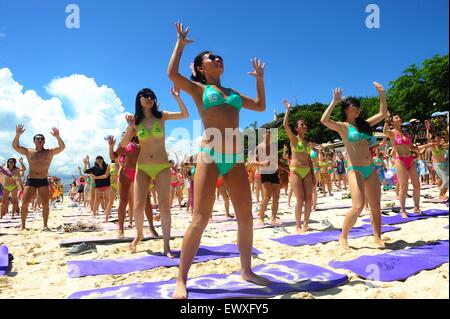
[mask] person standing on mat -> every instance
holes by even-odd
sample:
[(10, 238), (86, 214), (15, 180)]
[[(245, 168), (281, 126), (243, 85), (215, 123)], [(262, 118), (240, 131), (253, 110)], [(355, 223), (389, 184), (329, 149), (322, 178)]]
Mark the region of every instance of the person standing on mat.
[[(361, 115), (360, 103), (358, 99), (350, 98), (342, 99), (342, 91), (339, 87), (333, 91), (333, 98), (331, 103), (321, 118), (321, 123), (330, 129), (338, 132), (346, 148), (348, 155), (348, 179), (352, 202), (352, 206), (346, 215), (339, 241), (341, 248), (349, 250), (348, 239), (348, 234), (356, 222), (359, 215), (364, 208), (365, 198), (365, 194), (369, 202), (371, 211), (371, 221), (373, 229), (374, 238), (376, 246), (384, 249), (385, 245), (381, 238), (381, 186), (369, 147), (377, 142), (372, 133), (372, 127), (387, 117), (387, 103), (383, 86), (376, 82), (373, 83), (378, 92), (380, 97), (380, 108), (377, 114), (366, 120)], [(332, 112), (338, 103), (341, 103), (341, 121), (334, 121), (330, 119)]]
[(12, 144), (13, 149), (17, 152), (26, 156), (29, 164), (29, 174), (26, 182), (25, 187), (21, 210), (21, 230), (26, 230), (26, 220), (28, 212), (28, 207), (35, 194), (37, 193), (41, 201), (43, 209), (43, 230), (48, 232), (49, 204), (49, 192), (48, 173), (49, 167), (54, 156), (60, 153), (65, 149), (65, 145), (60, 136), (60, 132), (56, 127), (52, 128), (51, 134), (57, 139), (58, 147), (49, 149), (44, 148), (45, 142), (45, 138), (43, 134), (38, 134), (33, 137), (33, 141), (36, 149), (26, 148), (19, 145), (20, 136), (25, 132), (24, 126), (20, 124), (16, 126), (16, 134)]
[[(290, 142), (292, 155), (290, 165), (291, 175), (290, 180), (291, 188), (295, 194), (297, 202), (295, 208), (296, 232), (300, 234), (304, 233), (310, 230), (308, 225), (313, 203), (313, 191), (315, 183), (314, 168), (310, 155), (311, 149), (305, 137), (307, 130), (307, 125), (303, 119), (297, 119), (296, 134), (294, 134), (289, 125), (289, 115), (292, 105), (286, 100), (284, 100), (286, 111), (283, 123), (284, 128), (288, 136)], [(304, 206), (304, 222), (302, 226), (302, 212)]]
[(224, 71), (224, 63), (222, 57), (210, 51), (204, 51), (197, 55), (192, 66), (192, 81), (179, 74), (179, 65), (183, 49), (188, 44), (194, 42), (187, 38), (189, 27), (185, 31), (182, 24), (178, 22), (176, 26), (178, 35), (178, 39), (168, 67), (168, 76), (175, 84), (190, 95), (193, 99), (201, 116), (205, 129), (205, 136), (201, 143), (195, 177), (194, 211), (193, 219), (184, 236), (181, 251), (180, 264), (176, 287), (172, 297), (179, 299), (185, 299), (188, 295), (186, 285), (189, 270), (199, 247), (202, 235), (207, 225), (213, 209), (214, 201), (215, 183), (219, 175), (223, 177), (236, 213), (238, 228), (238, 244), (242, 270), (241, 275), (244, 280), (263, 286), (268, 285), (270, 281), (255, 274), (251, 268), (251, 264), (253, 241), (253, 229), (252, 200), (250, 186), (245, 169), (242, 146), (233, 131), (239, 127), (239, 111), (243, 108), (261, 112), (265, 111), (264, 64), (258, 59), (251, 60), (255, 71), (248, 73), (256, 78), (257, 98), (253, 99), (245, 96), (230, 88), (223, 87), (221, 83), (221, 77)]
[(403, 218), (408, 218), (405, 206), (406, 206), (406, 200), (409, 181), (410, 178), (413, 188), (414, 212), (421, 214), (420, 205), (420, 181), (414, 157), (411, 152), (414, 148), (410, 138), (406, 132), (402, 128), (402, 119), (396, 114), (392, 119), (393, 129), (389, 129), (390, 116), (386, 119), (383, 131), (384, 135), (388, 137), (391, 141), (396, 154), (395, 161), (395, 166), (399, 189), (400, 213)]
[(256, 160), (253, 164), (260, 167), (261, 181), (263, 189), (263, 198), (260, 206), (259, 215), (259, 224), (263, 225), (265, 213), (269, 202), (272, 199), (270, 224), (274, 225), (278, 225), (277, 216), (280, 193), (280, 182), (278, 172), (278, 148), (277, 141), (272, 141), (270, 130), (266, 129), (265, 132), (264, 141), (256, 147)]
[(165, 138), (165, 122), (169, 120), (179, 120), (188, 118), (189, 114), (185, 105), (181, 99), (179, 90), (176, 86), (170, 90), (180, 109), (180, 112), (159, 111), (157, 98), (155, 94), (151, 89), (147, 88), (140, 90), (137, 94), (135, 102), (135, 115), (127, 115), (126, 119), (128, 124), (127, 130), (121, 142), (121, 146), (125, 148), (134, 136), (138, 137), (140, 146), (140, 150), (137, 162), (137, 170), (135, 174), (134, 189), (134, 214), (136, 230), (136, 237), (129, 247), (132, 252), (136, 252), (136, 248), (140, 241), (144, 239), (144, 213), (148, 195), (151, 180), (155, 181), (158, 198), (164, 246), (164, 254), (170, 258), (174, 257), (170, 248), (171, 217), (170, 208), (170, 166), (166, 149)]

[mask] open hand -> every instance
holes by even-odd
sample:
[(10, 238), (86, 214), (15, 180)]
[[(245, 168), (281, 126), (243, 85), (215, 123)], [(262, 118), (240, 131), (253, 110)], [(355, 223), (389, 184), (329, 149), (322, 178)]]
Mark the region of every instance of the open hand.
[(263, 80), (264, 76), (264, 71), (265, 63), (262, 63), (262, 61), (256, 58), (252, 59), (251, 60), (254, 69), (252, 72), (248, 72), (248, 75), (252, 75), (253, 76), (257, 79), (259, 80)]
[(130, 126), (134, 125), (135, 119), (134, 115), (130, 114), (126, 114), (125, 118), (128, 125), (129, 126)]
[(24, 133), (25, 132), (24, 125), (22, 124), (20, 124), (16, 126), (16, 135), (20, 135)]
[(333, 101), (336, 103), (338, 103), (342, 101), (342, 96), (343, 90), (340, 88), (335, 88), (333, 91)]
[(56, 138), (60, 137), (60, 135), (59, 128), (58, 130), (55, 126), (54, 128), (53, 126), (51, 134)]
[(189, 31), (189, 27), (188, 27), (185, 29), (183, 28), (183, 24), (178, 21), (176, 24), (176, 28), (178, 37), (178, 41), (182, 44), (185, 45), (193, 43), (194, 41), (187, 38), (188, 33)]
[(383, 86), (377, 82), (373, 82), (373, 83), (379, 94), (384, 94), (385, 91)]
[(285, 98), (283, 101), (285, 107), (287, 111), (290, 111), (292, 107), (292, 106)]

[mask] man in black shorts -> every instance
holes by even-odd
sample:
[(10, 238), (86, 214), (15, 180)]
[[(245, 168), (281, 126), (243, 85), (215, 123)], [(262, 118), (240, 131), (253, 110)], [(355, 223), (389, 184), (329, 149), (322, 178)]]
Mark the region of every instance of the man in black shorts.
[(256, 160), (255, 165), (260, 167), (261, 182), (263, 187), (263, 199), (261, 203), (259, 214), (259, 223), (264, 225), (264, 216), (269, 202), (272, 198), (272, 204), (271, 209), (272, 213), (270, 221), (272, 225), (278, 225), (277, 216), (280, 192), (280, 182), (278, 172), (278, 141), (276, 140), (272, 141), (270, 130), (266, 130), (265, 134), (264, 141), (256, 147)]
[(34, 136), (33, 141), (35, 145), (35, 149), (27, 148), (20, 146), (19, 143), (20, 136), (25, 132), (24, 125), (20, 124), (16, 127), (16, 134), (12, 144), (13, 149), (17, 152), (26, 156), (29, 164), (29, 174), (26, 182), (25, 187), (21, 210), (21, 230), (26, 230), (26, 220), (28, 212), (28, 207), (33, 197), (37, 191), (42, 203), (43, 211), (43, 230), (49, 230), (47, 223), (49, 215), (49, 190), (48, 173), (49, 167), (54, 155), (61, 153), (66, 146), (60, 137), (58, 128), (53, 128), (51, 134), (58, 140), (58, 147), (51, 149), (44, 149), (45, 138), (41, 133)]

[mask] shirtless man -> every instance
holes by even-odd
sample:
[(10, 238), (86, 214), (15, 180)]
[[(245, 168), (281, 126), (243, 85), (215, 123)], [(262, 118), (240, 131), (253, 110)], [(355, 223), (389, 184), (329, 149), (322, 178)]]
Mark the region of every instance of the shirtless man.
[(58, 128), (53, 128), (51, 133), (58, 141), (58, 148), (46, 149), (44, 148), (45, 138), (41, 133), (34, 136), (33, 140), (35, 144), (35, 149), (26, 148), (19, 145), (20, 136), (25, 132), (24, 126), (20, 123), (16, 128), (16, 134), (12, 144), (13, 149), (17, 152), (26, 156), (29, 164), (29, 174), (26, 182), (21, 211), (21, 230), (26, 230), (26, 220), (28, 212), (28, 207), (37, 190), (43, 206), (43, 230), (49, 230), (47, 225), (49, 214), (49, 197), (48, 170), (54, 155), (61, 153), (65, 149), (65, 145), (60, 137)]
[(259, 216), (259, 224), (264, 224), (264, 216), (269, 202), (272, 198), (272, 206), (271, 208), (272, 212), (270, 224), (274, 225), (278, 225), (277, 216), (280, 192), (280, 182), (278, 172), (278, 150), (277, 141), (273, 142), (270, 134), (270, 130), (266, 130), (265, 134), (265, 138), (263, 142), (256, 147), (256, 158), (255, 165), (260, 167), (261, 179), (262, 185), (264, 190), (263, 195), (263, 200), (260, 207)]

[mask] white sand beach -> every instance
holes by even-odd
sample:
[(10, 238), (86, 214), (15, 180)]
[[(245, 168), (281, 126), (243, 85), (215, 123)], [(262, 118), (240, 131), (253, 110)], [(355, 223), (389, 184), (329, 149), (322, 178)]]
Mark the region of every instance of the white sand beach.
[[(52, 232), (42, 232), (42, 219), (38, 213), (30, 214), (36, 217), (27, 223), (30, 230), (21, 232), (16, 228), (5, 228), (6, 223), (0, 223), (0, 235), (0, 244), (7, 245), (14, 258), (12, 270), (8, 275), (0, 277), (0, 299), (21, 298), (65, 298), (78, 291), (142, 282), (170, 280), (176, 278), (178, 267), (159, 268), (122, 275), (110, 275), (92, 276), (69, 279), (67, 272), (67, 260), (75, 260), (131, 257), (142, 256), (162, 251), (162, 240), (152, 240), (140, 243), (136, 254), (130, 254), (127, 243), (108, 245), (97, 245), (97, 252), (75, 257), (67, 255), (68, 248), (59, 247), (60, 240), (71, 238), (115, 236), (116, 231), (65, 233), (55, 228), (68, 221), (74, 221), (78, 218), (64, 218), (63, 215), (76, 214), (87, 210), (69, 206), (70, 200), (66, 198), (64, 204), (58, 204), (58, 208), (52, 208), (49, 223)], [(372, 244), (372, 236), (348, 240), (353, 249), (347, 252), (339, 249), (337, 241), (311, 246), (292, 247), (275, 242), (269, 239), (295, 233), (295, 226), (258, 229), (254, 230), (254, 247), (264, 253), (253, 259), (253, 265), (291, 259), (296, 261), (317, 265), (349, 276), (349, 282), (338, 287), (313, 293), (289, 293), (274, 298), (316, 298), (320, 299), (333, 298), (343, 299), (390, 298), (402, 299), (407, 298), (449, 298), (449, 264), (446, 263), (435, 269), (421, 272), (404, 281), (382, 282), (364, 280), (350, 271), (332, 268), (327, 264), (332, 260), (346, 261), (365, 255), (381, 254), (392, 249), (400, 249), (420, 245), (433, 241), (449, 239), (449, 230), (445, 228), (449, 223), (448, 216), (424, 219), (398, 225), (402, 230), (384, 233), (382, 237), (389, 245), (387, 250), (376, 250)], [(193, 264), (189, 274), (190, 278), (208, 274), (229, 274), (240, 269), (239, 258), (228, 258)], [(341, 228), (344, 217), (336, 215), (347, 209), (329, 209), (312, 212), (311, 219), (316, 222), (309, 224), (314, 232), (326, 229), (330, 223), (337, 228)], [(216, 231), (213, 226), (220, 223), (210, 223), (202, 239), (202, 245), (216, 246), (229, 243), (236, 243), (236, 231)], [(189, 223), (189, 214), (175, 207), (172, 211), (173, 231), (184, 232)], [(287, 197), (282, 190), (279, 212), (281, 221), (294, 219), (295, 196), (292, 199), (292, 208), (287, 207)], [(447, 209), (443, 204), (429, 203), (422, 197), (426, 194), (438, 196), (438, 188), (422, 190), (421, 206), (423, 210), (434, 208)], [(318, 208), (351, 203), (348, 199), (340, 200), (330, 197), (319, 197)], [(224, 214), (223, 200), (218, 200), (215, 205), (215, 215)], [(172, 250), (180, 249), (182, 238), (177, 238), (171, 241)], [(395, 197), (395, 192), (383, 192), (383, 198)], [(134, 229), (126, 230), (125, 236), (134, 236)], [(407, 207), (412, 207), (412, 198), (407, 198)], [(359, 218), (356, 226), (363, 224), (362, 220), (369, 216)], [(79, 220), (88, 220), (90, 216), (81, 216)], [(383, 200), (382, 205), (388, 202)]]

